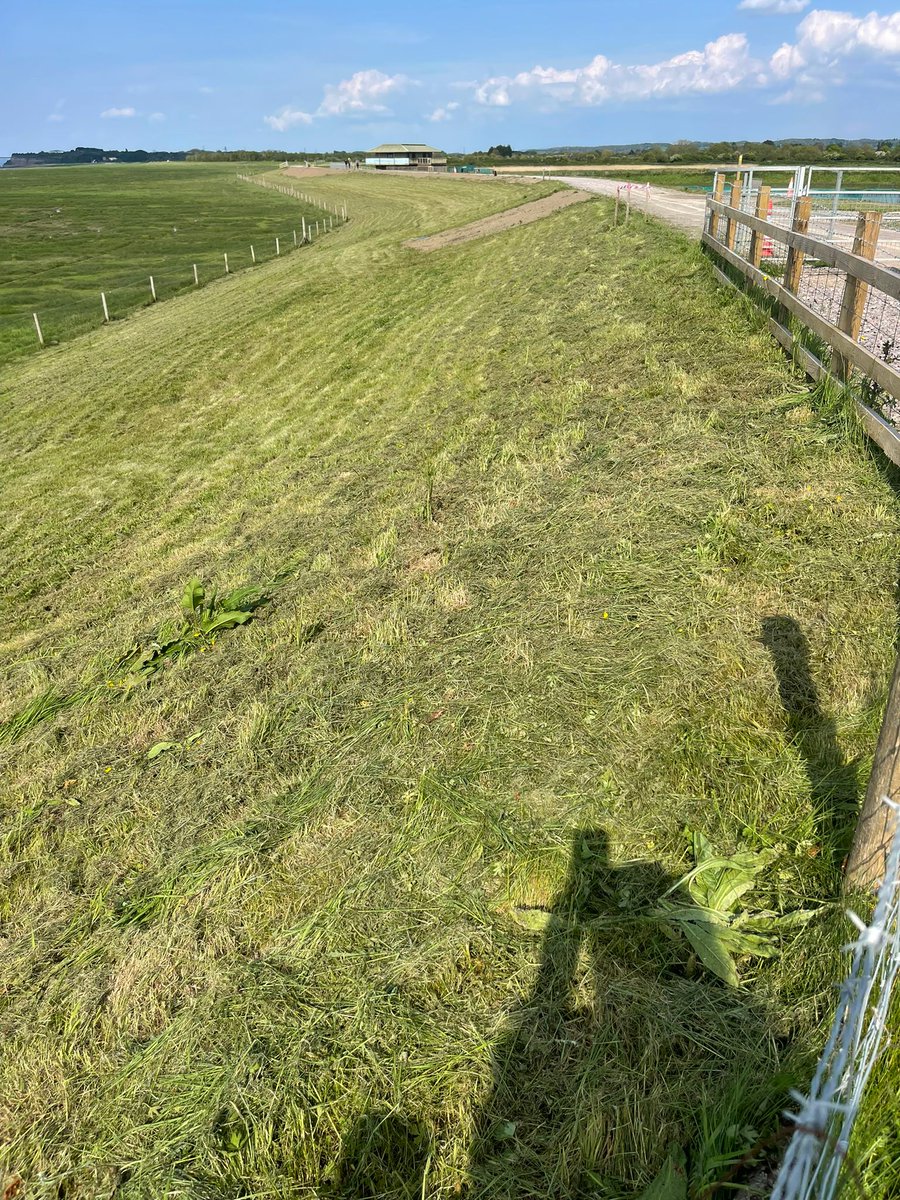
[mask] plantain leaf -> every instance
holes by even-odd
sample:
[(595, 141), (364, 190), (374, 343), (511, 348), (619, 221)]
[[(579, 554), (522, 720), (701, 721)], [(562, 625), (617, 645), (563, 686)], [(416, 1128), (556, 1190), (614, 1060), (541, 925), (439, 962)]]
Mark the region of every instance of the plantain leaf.
[(201, 581), (197, 578), (193, 578), (186, 585), (182, 600), (182, 607), (185, 613), (189, 615), (196, 614), (202, 605), (205, 598), (205, 589)]
[(221, 612), (214, 616), (204, 616), (200, 622), (202, 630), (206, 635), (220, 629), (228, 629), (250, 620), (253, 614), (246, 611)]
[(157, 743), (148, 750), (146, 756), (147, 760), (152, 760), (169, 751), (181, 748), (181, 742), (168, 741), (170, 742), (161, 742)]
[(732, 956), (722, 937), (723, 927), (705, 921), (697, 920), (683, 920), (680, 926), (691, 945), (706, 968), (733, 987), (737, 987), (739, 983), (737, 972)]
[(651, 1184), (641, 1194), (638, 1200), (687, 1200), (686, 1158), (683, 1150), (679, 1147), (670, 1153), (662, 1169)]

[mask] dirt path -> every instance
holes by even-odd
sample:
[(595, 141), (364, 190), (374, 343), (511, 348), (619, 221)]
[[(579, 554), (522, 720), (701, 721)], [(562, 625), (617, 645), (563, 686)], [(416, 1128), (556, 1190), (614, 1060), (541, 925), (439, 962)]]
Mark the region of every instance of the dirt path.
[[(658, 218), (699, 239), (703, 228), (705, 209), (705, 196), (694, 196), (655, 184), (647, 185), (631, 185), (631, 207)], [(569, 176), (551, 176), (556, 179), (578, 189), (615, 198), (618, 188), (623, 189), (621, 195), (624, 203), (625, 185), (622, 180)]]
[(565, 190), (473, 222), (467, 225), (435, 234), (406, 241), (405, 246), (424, 252), (429, 252), (494, 234), (507, 229), (534, 222), (572, 204), (581, 202), (590, 198), (586, 190)]

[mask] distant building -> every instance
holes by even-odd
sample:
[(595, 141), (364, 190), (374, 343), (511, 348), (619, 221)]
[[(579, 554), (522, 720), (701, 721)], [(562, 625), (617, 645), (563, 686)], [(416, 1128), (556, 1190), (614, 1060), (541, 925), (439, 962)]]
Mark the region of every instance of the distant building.
[(365, 159), (366, 166), (382, 170), (437, 171), (447, 171), (447, 158), (443, 152), (424, 144), (383, 144), (367, 152)]

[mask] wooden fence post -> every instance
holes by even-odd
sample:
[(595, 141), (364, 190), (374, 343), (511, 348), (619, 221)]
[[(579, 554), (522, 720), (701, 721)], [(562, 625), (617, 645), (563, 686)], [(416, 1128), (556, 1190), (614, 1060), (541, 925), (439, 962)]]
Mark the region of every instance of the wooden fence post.
[(885, 795), (895, 801), (900, 800), (900, 658), (895, 667), (866, 796), (858, 821), (846, 867), (845, 884), (847, 890), (877, 889), (885, 875), (886, 859), (897, 822), (897, 813), (882, 802)]
[(107, 302), (106, 297), (104, 292), (101, 292), (101, 297), (102, 305), (104, 316), (104, 322), (107, 323), (109, 322), (109, 316)]
[(33, 319), (40, 348), (44, 349), (44, 340), (37, 312), (33, 312)]
[[(799, 288), (804, 258), (804, 252), (792, 246), (788, 249), (784, 280), (784, 287), (793, 294), (797, 294)], [(796, 202), (792, 227), (795, 232), (806, 234), (808, 230), (812, 207), (812, 199), (808, 196), (803, 196)]]
[(255, 250), (252, 244), (250, 247), (252, 263), (255, 265), (256, 261)]
[[(712, 197), (714, 201), (721, 203), (723, 201), (725, 180), (724, 175), (719, 173), (716, 178)], [(718, 239), (719, 214), (715, 212), (711, 212), (709, 222), (709, 233), (712, 238)]]
[[(868, 285), (848, 273), (845, 286), (838, 325), (840, 329), (855, 341), (859, 338), (868, 292)], [(871, 261), (875, 256), (882, 220), (882, 213), (872, 211), (859, 214), (853, 245), (853, 253)], [(834, 372), (840, 380), (846, 382), (850, 377), (851, 365), (841, 354), (834, 354)]]
[(224, 258), (224, 269), (226, 274), (230, 273), (229, 272), (228, 257), (226, 252), (223, 256)]
[(152, 274), (149, 278), (149, 282), (152, 301), (155, 302), (157, 298), (154, 280)]
[[(726, 227), (725, 244), (728, 249), (734, 250), (736, 241), (738, 223), (730, 217), (726, 220)], [(730, 189), (730, 198), (729, 203), (731, 208), (740, 209), (742, 189), (742, 183), (739, 177), (732, 182)]]
[(198, 274), (197, 265), (193, 263), (193, 269), (194, 281), (195, 285), (199, 285), (199, 281)]
[(276, 251), (276, 256), (280, 255), (280, 243), (279, 238), (276, 237), (275, 241)]
[[(761, 264), (763, 245), (766, 236), (754, 229), (751, 236), (749, 259), (752, 266), (759, 268)], [(766, 221), (769, 211), (771, 188), (766, 185), (761, 185), (758, 192), (756, 211), (756, 217)]]

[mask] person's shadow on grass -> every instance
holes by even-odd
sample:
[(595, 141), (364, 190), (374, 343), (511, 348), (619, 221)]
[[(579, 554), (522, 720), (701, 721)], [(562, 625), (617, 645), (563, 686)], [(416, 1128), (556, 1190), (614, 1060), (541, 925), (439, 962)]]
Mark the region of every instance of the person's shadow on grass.
[(812, 677), (807, 639), (794, 618), (776, 614), (762, 620), (762, 641), (772, 657), (781, 702), (787, 717), (787, 730), (802, 759), (809, 782), (816, 821), (817, 835), (829, 865), (837, 870), (847, 852), (860, 802), (860, 780), (856, 762), (846, 760), (838, 742), (835, 721), (823, 713), (817, 689)]
[[(698, 967), (685, 942), (651, 914), (675, 882), (656, 863), (610, 865), (606, 833), (588, 828), (574, 834), (568, 878), (549, 909), (536, 982), (513, 1015), (493, 1054), (493, 1085), (475, 1117), (466, 1194), (469, 1200), (544, 1197), (620, 1197), (638, 1192), (673, 1153), (693, 1139), (705, 1118), (712, 1124), (753, 1104), (744, 1087), (748, 1074), (763, 1081), (773, 1076), (776, 1057), (761, 1009), (748, 994), (728, 987)], [(735, 1138), (722, 1126), (721, 1146)]]
[(371, 1109), (358, 1119), (344, 1138), (340, 1157), (325, 1195), (331, 1200), (420, 1200), (425, 1194), (425, 1184), (431, 1153), (430, 1137), (424, 1124), (407, 1120), (395, 1113), (385, 1110)]

